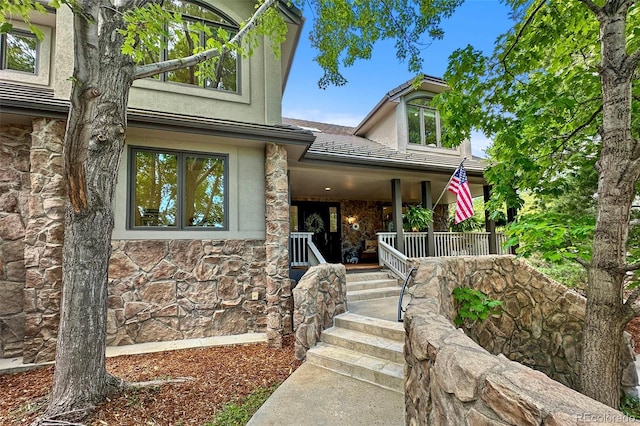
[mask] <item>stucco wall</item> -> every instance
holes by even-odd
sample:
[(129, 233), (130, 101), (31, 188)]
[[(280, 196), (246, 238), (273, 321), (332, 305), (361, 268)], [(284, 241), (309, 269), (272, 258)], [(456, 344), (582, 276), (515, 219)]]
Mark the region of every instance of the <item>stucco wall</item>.
[(30, 190), (29, 159), (31, 144), (30, 132), (31, 128), (27, 126), (0, 125), (0, 292), (2, 299), (0, 306), (0, 358), (7, 358), (22, 355), (24, 332), (23, 292), (25, 279), (24, 262), (24, 243), (26, 215), (28, 210), (28, 198)]
[[(238, 239), (265, 239), (265, 163), (264, 144), (251, 143), (202, 135), (134, 129), (128, 129), (127, 143), (120, 164), (116, 189), (114, 239)], [(129, 146), (136, 146), (228, 155), (227, 183), (228, 230), (215, 230), (176, 231), (163, 229), (143, 230), (126, 230), (127, 200), (129, 192)]]
[[(581, 330), (577, 328), (584, 315), (584, 300), (578, 295), (551, 281), (522, 262), (510, 256), (422, 259), (411, 290), (413, 296), (405, 317), (406, 343), (405, 399), (407, 424), (526, 424), (552, 424), (573, 425), (603, 416), (621, 421), (622, 414), (592, 400), (548, 377), (522, 364), (529, 363), (559, 379), (566, 379), (574, 374), (579, 356), (575, 353), (580, 344)], [(466, 335), (451, 324), (456, 314), (451, 295), (452, 289), (459, 286), (473, 287), (487, 292), (504, 301), (504, 313)], [(487, 349), (499, 353), (506, 348), (506, 355), (493, 356)], [(566, 317), (560, 322), (555, 314), (565, 311)], [(634, 368), (632, 360), (626, 359), (625, 364)], [(637, 376), (633, 376), (630, 384), (637, 385)], [(483, 349), (472, 337), (488, 346)]]

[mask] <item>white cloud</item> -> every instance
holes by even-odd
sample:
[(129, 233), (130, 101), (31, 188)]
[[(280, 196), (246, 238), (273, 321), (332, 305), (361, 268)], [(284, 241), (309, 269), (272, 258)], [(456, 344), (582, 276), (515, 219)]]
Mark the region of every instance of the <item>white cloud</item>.
[(334, 112), (329, 112), (316, 109), (285, 109), (283, 112), (283, 117), (320, 122), (324, 123), (355, 127), (361, 122), (364, 116), (357, 114)]

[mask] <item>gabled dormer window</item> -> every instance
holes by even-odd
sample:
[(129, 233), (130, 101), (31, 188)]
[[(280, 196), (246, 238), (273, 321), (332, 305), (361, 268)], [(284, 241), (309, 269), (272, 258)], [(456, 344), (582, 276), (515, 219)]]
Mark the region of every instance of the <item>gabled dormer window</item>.
[(431, 97), (417, 97), (407, 101), (408, 135), (410, 145), (433, 146), (441, 146), (441, 129), (439, 113), (435, 108), (431, 107)]
[[(170, 36), (167, 48), (162, 51), (159, 58), (150, 58), (150, 62), (180, 58), (191, 55), (196, 47), (207, 48), (206, 41), (208, 37), (204, 32), (199, 30), (197, 26), (205, 26), (209, 28), (214, 38), (220, 28), (225, 29), (230, 38), (239, 31), (239, 26), (220, 12), (199, 2), (182, 0), (164, 1), (164, 7), (169, 10), (181, 12), (184, 22), (179, 24), (173, 23), (167, 25), (166, 30)], [(164, 73), (157, 77), (162, 81), (194, 85), (206, 88), (234, 92), (238, 92), (239, 82), (239, 58), (236, 52), (224, 52), (222, 57), (215, 59), (212, 66), (215, 76), (211, 78), (205, 78), (197, 74), (197, 67), (193, 67)]]
[(0, 36), (0, 50), (1, 58), (0, 69), (35, 74), (37, 73), (38, 40), (35, 34), (25, 31), (17, 30), (13, 30)]

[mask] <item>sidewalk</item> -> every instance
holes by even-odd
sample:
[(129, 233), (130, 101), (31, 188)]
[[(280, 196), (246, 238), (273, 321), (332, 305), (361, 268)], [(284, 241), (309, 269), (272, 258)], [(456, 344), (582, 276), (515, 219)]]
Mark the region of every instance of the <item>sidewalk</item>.
[(372, 425), (399, 426), (404, 425), (404, 395), (400, 393), (333, 372), (305, 362), (272, 394), (247, 424), (247, 426), (311, 426), (315, 425), (366, 426)]

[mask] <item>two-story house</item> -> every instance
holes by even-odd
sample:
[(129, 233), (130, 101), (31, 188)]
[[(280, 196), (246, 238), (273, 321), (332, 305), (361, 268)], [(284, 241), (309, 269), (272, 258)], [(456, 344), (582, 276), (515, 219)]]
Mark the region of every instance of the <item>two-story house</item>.
[[(298, 232), (310, 231), (323, 256), (330, 262), (347, 262), (346, 255), (357, 251), (358, 260), (375, 259), (376, 233), (401, 232), (402, 205), (422, 203), (428, 205), (443, 191), (450, 176), (464, 156), (473, 195), (483, 194), (482, 164), (471, 158), (468, 142), (455, 149), (441, 148), (438, 113), (429, 105), (430, 97), (447, 87), (442, 80), (426, 77), (417, 91), (408, 83), (388, 93), (356, 129), (281, 118), (281, 101), (302, 24), (300, 12), (281, 1), (280, 8), (290, 30), (279, 60), (273, 56), (269, 43), (263, 43), (248, 59), (229, 53), (220, 60), (216, 79), (202, 79), (190, 68), (135, 82), (129, 97), (127, 142), (119, 169), (109, 281), (107, 345), (116, 345), (259, 332), (275, 345), (291, 329), (290, 242)], [(72, 70), (72, 13), (63, 8), (32, 18), (44, 37), (39, 40), (17, 21), (12, 31), (2, 35), (0, 60), (0, 358), (23, 356), (24, 363), (53, 360), (59, 318), (65, 203), (62, 153)], [(253, 11), (253, 2), (171, 0), (170, 7), (179, 8), (189, 21), (233, 32)], [(157, 60), (183, 55), (184, 46), (170, 43)], [(436, 208), (436, 223), (446, 221), (446, 208)], [(455, 200), (447, 194), (439, 206)]]

